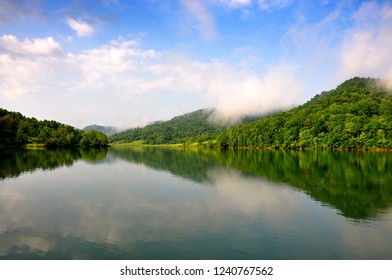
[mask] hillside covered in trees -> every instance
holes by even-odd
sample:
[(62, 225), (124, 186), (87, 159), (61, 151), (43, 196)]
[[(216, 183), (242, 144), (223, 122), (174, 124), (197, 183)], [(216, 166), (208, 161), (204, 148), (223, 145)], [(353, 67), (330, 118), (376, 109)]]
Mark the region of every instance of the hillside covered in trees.
[(0, 146), (20, 146), (28, 144), (41, 144), (49, 147), (54, 146), (68, 147), (75, 146), (84, 146), (88, 147), (92, 146), (96, 147), (108, 145), (108, 140), (105, 134), (93, 130), (86, 132), (75, 128), (71, 126), (48, 120), (40, 121), (34, 118), (28, 118), (17, 112), (11, 112), (0, 108)]
[(233, 127), (228, 129), (217, 136), (217, 143), (222, 148), (235, 148), (239, 147), (262, 148), (268, 147), (273, 148), (283, 148), (296, 149), (300, 148), (353, 149), (392, 148), (392, 92), (381, 85), (381, 81), (377, 79), (356, 77), (343, 83), (333, 90), (321, 93), (303, 105), (285, 112), (264, 118), (254, 122)]
[(142, 128), (135, 128), (113, 135), (109, 138), (111, 142), (131, 142), (139, 140), (143, 140), (147, 144), (169, 144), (191, 142), (203, 142), (215, 138), (217, 133), (223, 130), (223, 126), (211, 123), (209, 119), (214, 110), (205, 110), (200, 110), (175, 117), (168, 121), (158, 122), (148, 125)]
[(210, 117), (214, 110), (201, 110), (176, 117), (168, 121), (151, 124), (143, 128), (137, 128), (113, 135), (109, 138), (111, 142), (129, 142), (140, 140), (147, 144), (187, 143), (198, 142), (221, 148), (273, 148), (296, 149), (310, 148), (331, 149), (366, 149), (381, 148), (392, 149), (392, 92), (381, 85), (381, 80), (372, 78), (360, 78), (356, 77), (344, 82), (335, 89), (318, 94), (305, 104), (282, 113), (277, 113), (252, 121), (243, 120), (242, 124), (228, 127), (211, 123)]

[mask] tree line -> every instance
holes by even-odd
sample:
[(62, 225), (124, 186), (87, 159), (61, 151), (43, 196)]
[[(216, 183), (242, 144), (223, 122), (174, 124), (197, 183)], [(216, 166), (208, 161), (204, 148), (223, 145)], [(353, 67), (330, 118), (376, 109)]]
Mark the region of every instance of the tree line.
[(40, 121), (34, 118), (28, 118), (17, 112), (11, 112), (0, 108), (0, 145), (7, 146), (20, 146), (28, 144), (41, 144), (50, 147), (70, 147), (74, 146), (93, 147), (108, 146), (108, 139), (106, 135), (100, 132), (94, 131), (85, 132), (68, 125), (62, 124), (53, 120), (49, 121), (48, 120)]

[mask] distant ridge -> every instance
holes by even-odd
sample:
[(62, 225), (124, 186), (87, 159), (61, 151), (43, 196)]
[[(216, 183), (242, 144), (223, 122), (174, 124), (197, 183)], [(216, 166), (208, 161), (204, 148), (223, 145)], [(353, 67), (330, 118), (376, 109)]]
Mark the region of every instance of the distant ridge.
[(167, 121), (160, 121), (151, 123), (144, 127), (133, 128), (113, 135), (109, 138), (111, 142), (131, 142), (141, 140), (147, 144), (163, 144), (184, 143), (188, 141), (195, 142), (200, 142), (209, 140), (214, 138), (215, 134), (225, 128), (221, 125), (215, 124), (209, 121), (209, 118), (214, 111), (213, 109), (201, 109), (196, 111), (177, 116)]
[(82, 129), (85, 133), (86, 132), (93, 130), (104, 133), (104, 134), (108, 136), (108, 137), (114, 134), (119, 132), (119, 129), (115, 128), (117, 127), (109, 126), (103, 126), (94, 124), (92, 125), (87, 126)]

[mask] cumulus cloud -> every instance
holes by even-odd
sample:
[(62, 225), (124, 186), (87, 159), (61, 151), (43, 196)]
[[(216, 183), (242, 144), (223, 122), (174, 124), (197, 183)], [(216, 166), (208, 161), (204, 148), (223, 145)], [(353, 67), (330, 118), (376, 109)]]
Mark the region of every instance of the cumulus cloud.
[(92, 26), (85, 22), (80, 20), (77, 20), (70, 18), (67, 21), (67, 23), (71, 29), (73, 29), (77, 34), (77, 36), (82, 37), (89, 36), (93, 35), (94, 31), (94, 29)]
[[(70, 89), (80, 91), (100, 88), (111, 93), (110, 87), (129, 87), (131, 93), (135, 88), (142, 88), (138, 84), (146, 83), (149, 66), (154, 65), (154, 58), (160, 54), (153, 50), (144, 50), (140, 48), (138, 40), (112, 40), (109, 44), (96, 48), (87, 50), (81, 53), (65, 53), (62, 49), (61, 44), (53, 39), (52, 37), (20, 40), (12, 35), (2, 35), (0, 39), (0, 68), (3, 87), (2, 94), (12, 99), (20, 95), (29, 94), (34, 87), (27, 87), (27, 79), (37, 85), (42, 84), (48, 85), (49, 81), (63, 85)], [(17, 87), (18, 94), (14, 94)], [(51, 74), (53, 79), (48, 79)]]
[(4, 53), (15, 55), (30, 55), (49, 56), (56, 55), (62, 52), (61, 45), (52, 38), (54, 37), (41, 38), (37, 38), (32, 40), (28, 39), (21, 41), (16, 37), (12, 35), (2, 35), (0, 38), (0, 50)]
[(78, 83), (78, 90), (95, 89), (103, 89), (111, 92), (122, 89), (130, 94), (137, 92), (140, 88), (139, 84), (147, 81), (147, 77), (143, 77), (145, 67), (154, 63), (154, 58), (158, 57), (159, 53), (153, 50), (144, 50), (138, 47), (138, 41), (123, 41), (113, 40), (111, 43), (94, 49), (90, 49), (81, 54), (73, 55), (68, 58), (69, 64), (76, 68), (80, 74), (81, 79)]
[[(32, 40), (26, 39), (22, 41), (12, 35), (4, 35), (0, 37), (0, 81), (2, 85), (2, 94), (7, 98), (12, 99), (27, 93), (39, 93), (45, 90), (50, 83), (54, 67), (54, 63), (64, 56), (64, 54), (60, 44), (51, 37), (43, 38), (37, 38)], [(57, 81), (54, 78), (53, 82)]]

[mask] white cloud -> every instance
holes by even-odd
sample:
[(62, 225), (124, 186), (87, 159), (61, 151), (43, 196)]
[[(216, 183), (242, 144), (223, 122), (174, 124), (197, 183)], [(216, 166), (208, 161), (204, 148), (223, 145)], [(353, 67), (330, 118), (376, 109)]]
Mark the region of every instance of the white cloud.
[(270, 68), (265, 74), (261, 75), (249, 71), (238, 72), (238, 69), (232, 69), (232, 72), (226, 72), (218, 79), (210, 84), (209, 93), (216, 96), (218, 100), (216, 108), (218, 112), (215, 117), (226, 121), (235, 122), (240, 118), (247, 115), (269, 113), (275, 110), (286, 109), (294, 105), (297, 105), (298, 101), (302, 96), (304, 85), (302, 79), (298, 77), (297, 73), (299, 69), (295, 66), (282, 64)]
[(387, 79), (392, 86), (392, 37), (392, 7), (390, 3), (378, 3), (373, 1), (361, 4), (357, 9), (346, 3), (338, 6), (317, 22), (313, 23), (305, 14), (299, 14), (296, 24), (292, 25), (286, 34), (284, 41), (289, 51), (296, 53), (292, 60), (302, 65), (303, 72), (302, 76), (310, 86), (307, 90), (310, 97), (318, 91), (327, 90), (354, 76), (377, 77)]
[[(120, 122), (137, 125), (143, 120), (150, 121), (156, 120), (158, 112), (166, 112), (166, 119), (174, 115), (173, 109), (181, 107), (195, 109), (217, 106), (220, 116), (234, 119), (250, 113), (265, 113), (278, 108), (292, 105), (298, 97), (301, 87), (296, 76), (296, 68), (289, 65), (279, 65), (271, 68), (263, 75), (259, 75), (243, 66), (235, 66), (219, 61), (202, 62), (173, 53), (161, 52), (151, 49), (142, 49), (139, 40), (112, 40), (109, 44), (79, 53), (64, 53), (60, 44), (52, 38), (37, 39), (21, 41), (11, 35), (4, 35), (0, 41), (0, 47), (5, 50), (0, 56), (0, 80), (2, 87), (0, 97), (17, 102), (22, 96), (29, 100), (35, 95), (30, 107), (37, 108), (52, 98), (56, 104), (61, 104), (63, 110), (77, 112), (77, 105), (84, 118), (90, 113), (91, 123), (103, 112), (114, 118), (108, 123), (116, 125)], [(74, 124), (81, 121), (81, 114), (65, 121)], [(44, 109), (48, 111), (54, 108), (46, 103)], [(145, 118), (145, 112), (151, 113), (149, 119)], [(122, 120), (116, 120), (116, 115), (122, 115)], [(132, 113), (134, 119), (129, 118)]]
[(97, 89), (102, 89), (111, 92), (122, 89), (130, 94), (136, 91), (139, 82), (146, 82), (145, 78), (142, 76), (146, 65), (153, 63), (154, 59), (159, 56), (158, 52), (151, 50), (143, 50), (137, 47), (138, 41), (124, 41), (120, 42), (115, 40), (109, 44), (98, 48), (87, 50), (83, 53), (69, 58), (70, 64), (80, 72), (80, 80), (78, 83), (78, 90)]
[[(45, 112), (52, 110), (52, 114), (57, 114), (49, 103), (50, 98), (62, 106), (61, 110), (76, 113), (63, 118), (49, 117), (79, 126), (83, 122), (99, 122), (103, 120), (112, 125), (121, 124), (134, 125), (169, 117), (181, 113), (178, 108), (197, 109), (208, 106), (217, 108), (220, 116), (233, 121), (246, 114), (260, 114), (302, 103), (302, 94), (307, 88), (309, 96), (315, 95), (313, 81), (317, 80), (321, 92), (353, 76), (375, 76), (392, 79), (392, 8), (390, 4), (381, 4), (370, 2), (362, 5), (351, 17), (353, 27), (340, 26), (343, 8), (336, 9), (315, 24), (309, 24), (304, 19), (290, 29), (285, 39), (290, 41), (287, 59), (274, 65), (264, 66), (264, 72), (253, 70), (252, 66), (261, 64), (260, 53), (244, 48), (233, 49), (232, 64), (219, 60), (201, 61), (173, 53), (144, 48), (139, 39), (131, 40), (119, 38), (106, 44), (77, 53), (66, 53), (60, 43), (52, 37), (27, 39), (19, 39), (13, 35), (0, 35), (0, 82), (2, 86), (0, 104), (20, 104), (25, 99), (31, 103), (25, 110), (40, 109)], [(206, 38), (213, 38), (218, 35), (211, 10), (214, 5), (223, 5), (229, 8), (243, 9), (257, 3), (253, 1), (198, 1), (182, 0), (182, 4), (195, 18), (200, 30)], [(80, 25), (75, 29), (80, 37), (94, 32), (93, 27), (82, 29), (84, 23), (69, 19)], [(287, 1), (268, 1), (270, 7), (278, 8), (291, 3)], [(27, 116), (30, 111), (23, 111)]]
[[(139, 39), (131, 40), (120, 38), (111, 41), (107, 44), (78, 53), (66, 53), (59, 42), (52, 37), (21, 40), (12, 35), (4, 35), (0, 37), (0, 82), (3, 88), (0, 93), (1, 103), (20, 102), (24, 96), (31, 102), (31, 108), (42, 106), (51, 95), (64, 107), (64, 111), (82, 112), (78, 115), (68, 117), (67, 123), (78, 125), (87, 118), (92, 122), (101, 122), (95, 118), (104, 112), (102, 118), (110, 124), (140, 125), (144, 122), (171, 117), (182, 112), (177, 108), (196, 109), (204, 107), (215, 107), (219, 110), (217, 116), (234, 121), (247, 114), (261, 114), (288, 107), (303, 102), (303, 94), (307, 89), (310, 96), (315, 94), (313, 84), (309, 86), (316, 79), (321, 85), (319, 90), (324, 90), (354, 76), (375, 76), (392, 79), (392, 30), (392, 7), (388, 4), (364, 3), (352, 16), (353, 27), (338, 30), (341, 37), (331, 34), (335, 26), (339, 26), (342, 10), (334, 10), (315, 24), (307, 24), (306, 20), (291, 28), (286, 38), (294, 42), (296, 56), (273, 65), (265, 66), (263, 72), (254, 71), (252, 66), (259, 63), (260, 53), (253, 54), (248, 49), (237, 48), (233, 53), (235, 60), (232, 64), (219, 60), (201, 61), (174, 53), (144, 48)], [(195, 13), (200, 13), (200, 21), (213, 15), (206, 9), (205, 2), (184, 1), (189, 9)], [(225, 1), (226, 7), (246, 7), (247, 1)], [(213, 17), (206, 21), (213, 25)]]
[(363, 4), (360, 8), (353, 16), (355, 23), (354, 27), (346, 31), (339, 53), (340, 59), (337, 74), (338, 78), (345, 79), (355, 76), (375, 76), (388, 79), (392, 85), (392, 28), (392, 6), (389, 4), (381, 5), (373, 2)]
[(67, 23), (71, 29), (72, 29), (78, 34), (76, 35), (80, 37), (91, 36), (94, 32), (94, 28), (90, 25), (80, 20), (77, 20), (70, 18), (67, 21)]
[(51, 37), (43, 38), (37, 38), (32, 40), (26, 39), (22, 41), (12, 35), (4, 35), (0, 37), (0, 81), (2, 85), (2, 94), (7, 98), (12, 99), (27, 93), (39, 93), (46, 90), (48, 85), (57, 80), (51, 80), (53, 70), (53, 63), (64, 56), (64, 54), (60, 44)]
[(19, 41), (15, 36), (11, 35), (4, 35), (0, 37), (0, 49), (2, 52), (14, 55), (34, 55), (47, 56), (56, 55), (62, 52), (61, 46), (58, 42), (54, 41), (53, 37), (41, 38), (37, 38), (32, 40), (26, 39), (23, 41)]

